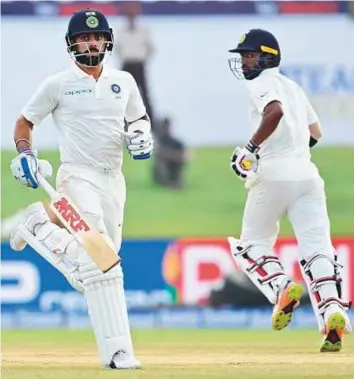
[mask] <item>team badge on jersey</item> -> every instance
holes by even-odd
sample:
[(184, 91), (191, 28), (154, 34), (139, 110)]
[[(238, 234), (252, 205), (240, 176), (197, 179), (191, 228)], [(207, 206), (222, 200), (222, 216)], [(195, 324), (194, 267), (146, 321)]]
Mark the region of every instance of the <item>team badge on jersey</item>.
[(121, 89), (119, 85), (117, 84), (112, 84), (111, 86), (111, 90), (115, 93), (117, 94), (120, 93)]
[(90, 17), (87, 17), (86, 21), (86, 25), (90, 28), (97, 28), (99, 24), (99, 22), (97, 18), (98, 17), (92, 16), (88, 16)]

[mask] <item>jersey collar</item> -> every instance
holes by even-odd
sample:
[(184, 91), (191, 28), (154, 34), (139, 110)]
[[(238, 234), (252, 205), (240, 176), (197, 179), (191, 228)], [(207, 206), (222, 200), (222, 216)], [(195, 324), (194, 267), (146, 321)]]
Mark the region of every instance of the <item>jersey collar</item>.
[(269, 68), (262, 71), (260, 75), (261, 76), (265, 76), (278, 74), (279, 72), (279, 67), (272, 67), (274, 68)]
[[(72, 71), (80, 78), (92, 77), (89, 75), (81, 69), (78, 66), (75, 62), (72, 62)], [(103, 64), (103, 69), (101, 73), (100, 77), (106, 77), (106, 79), (109, 75), (109, 67), (105, 64)]]

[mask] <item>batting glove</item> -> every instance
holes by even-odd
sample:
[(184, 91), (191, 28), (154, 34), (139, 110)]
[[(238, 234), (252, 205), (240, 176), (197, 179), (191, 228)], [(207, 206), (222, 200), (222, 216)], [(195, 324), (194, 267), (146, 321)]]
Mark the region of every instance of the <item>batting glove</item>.
[(124, 133), (127, 149), (131, 157), (136, 160), (143, 160), (148, 159), (152, 156), (153, 148), (153, 139), (151, 133), (149, 132), (136, 131), (131, 133)]
[(15, 179), (19, 181), (23, 185), (35, 189), (39, 187), (37, 176), (39, 170), (44, 177), (51, 176), (53, 171), (51, 164), (47, 161), (38, 159), (35, 152), (30, 149), (31, 148), (27, 148), (20, 151), (19, 155), (12, 160), (10, 167), (13, 175)]
[(246, 181), (252, 172), (256, 172), (258, 168), (258, 161), (260, 157), (258, 153), (259, 147), (251, 141), (243, 148), (237, 147), (233, 153), (231, 159), (231, 167), (239, 179)]

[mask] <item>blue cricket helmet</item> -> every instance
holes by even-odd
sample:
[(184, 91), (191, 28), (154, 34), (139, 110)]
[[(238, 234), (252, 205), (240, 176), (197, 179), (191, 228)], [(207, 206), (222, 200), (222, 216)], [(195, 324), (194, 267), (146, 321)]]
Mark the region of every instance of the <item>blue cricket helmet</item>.
[[(69, 22), (67, 32), (65, 36), (68, 51), (78, 63), (88, 66), (97, 66), (102, 62), (106, 51), (111, 52), (113, 48), (114, 38), (112, 29), (110, 27), (106, 18), (101, 12), (91, 9), (84, 9), (74, 13)], [(90, 34), (93, 33), (102, 33), (107, 39), (106, 46), (104, 52), (97, 57), (91, 57), (87, 54), (79, 53), (75, 48), (77, 45), (74, 40), (76, 36), (83, 34)]]

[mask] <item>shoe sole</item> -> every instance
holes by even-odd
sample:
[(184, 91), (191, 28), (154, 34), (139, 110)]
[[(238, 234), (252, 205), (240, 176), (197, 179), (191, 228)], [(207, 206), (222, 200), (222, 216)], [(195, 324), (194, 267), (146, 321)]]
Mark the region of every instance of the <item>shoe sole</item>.
[(108, 370), (142, 370), (142, 366), (141, 365), (129, 366), (124, 367), (122, 366), (117, 367), (115, 364), (113, 366), (112, 363), (108, 366), (104, 366), (105, 369)]
[(142, 366), (133, 366), (131, 367), (105, 367), (106, 370), (142, 370)]
[(342, 336), (346, 325), (346, 321), (344, 317), (341, 313), (335, 313), (328, 318), (327, 325), (327, 335), (320, 349), (320, 352), (337, 352), (341, 350), (342, 346)]
[(283, 291), (287, 291), (285, 295), (285, 299), (281, 299), (282, 302), (286, 301), (284, 306), (279, 305), (280, 309), (274, 311), (272, 318), (272, 328), (275, 330), (281, 330), (288, 326), (292, 319), (293, 314), (294, 310), (298, 305), (303, 293), (303, 289), (301, 285), (296, 283), (292, 284)]

